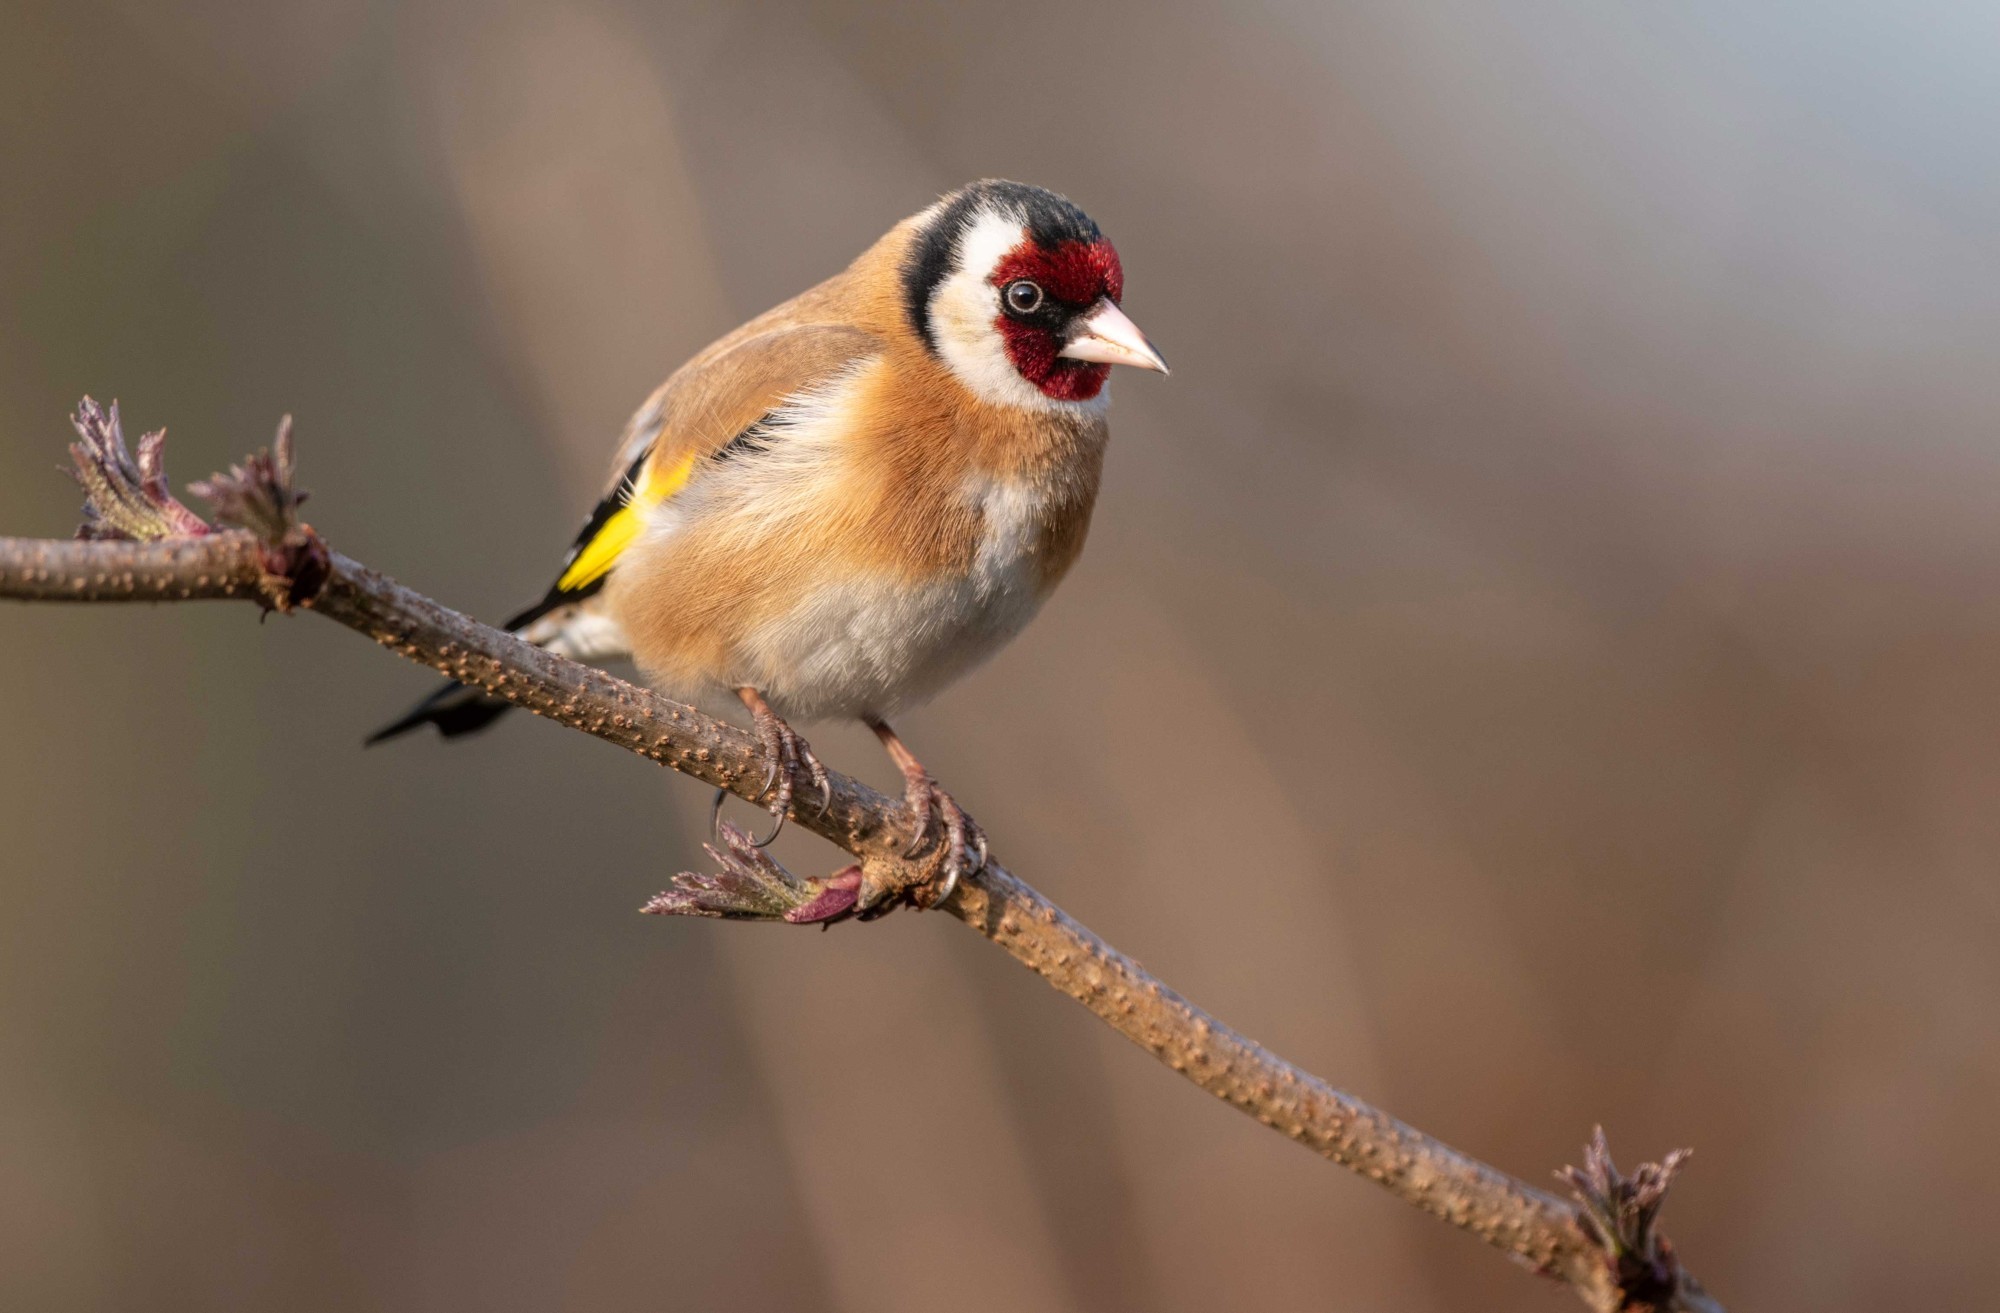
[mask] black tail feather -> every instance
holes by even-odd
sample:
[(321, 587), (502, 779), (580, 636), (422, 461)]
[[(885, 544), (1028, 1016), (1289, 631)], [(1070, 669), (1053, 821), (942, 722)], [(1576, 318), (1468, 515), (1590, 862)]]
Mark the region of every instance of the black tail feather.
[(441, 737), (449, 739), (474, 733), (487, 728), (514, 705), (474, 687), (452, 682), (428, 696), (403, 717), (377, 731), (366, 739), (365, 746), (371, 746), (402, 735), (427, 724), (435, 725)]

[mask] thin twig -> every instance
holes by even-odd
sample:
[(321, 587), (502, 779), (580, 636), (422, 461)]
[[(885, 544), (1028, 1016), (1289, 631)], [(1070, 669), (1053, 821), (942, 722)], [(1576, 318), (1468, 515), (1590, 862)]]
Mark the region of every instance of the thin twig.
[[(297, 517), (287, 431), (276, 455), (255, 457), (203, 488), (237, 527), (213, 531), (165, 495), (158, 439), (148, 437), (143, 474), (124, 454), (113, 411), (77, 459), (92, 501), (92, 542), (0, 538), (0, 599), (94, 602), (249, 598), (271, 607), (313, 610), (416, 662), (742, 797), (754, 798), (766, 775), (764, 752), (751, 734), (595, 669), (558, 657), (439, 604), (326, 547)], [(941, 906), (1193, 1083), (1320, 1154), (1572, 1288), (1595, 1310), (1718, 1310), (1653, 1226), (1678, 1157), (1624, 1179), (1613, 1167), (1600, 1134), (1568, 1178), (1580, 1203), (1537, 1189), (1431, 1138), (1274, 1055), (1191, 1004), (992, 860)], [(928, 873), (903, 855), (901, 803), (835, 772), (829, 807), (812, 795), (795, 806), (791, 818), (858, 858), (858, 866), (822, 880), (801, 880), (733, 837), (716, 851), (720, 876), (684, 876), (647, 910), (820, 922), (896, 906)], [(108, 489), (138, 488), (107, 515), (97, 479)], [(154, 541), (103, 541), (130, 523), (150, 533)], [(86, 401), (79, 420), (105, 416)], [(151, 533), (166, 520), (181, 538)]]

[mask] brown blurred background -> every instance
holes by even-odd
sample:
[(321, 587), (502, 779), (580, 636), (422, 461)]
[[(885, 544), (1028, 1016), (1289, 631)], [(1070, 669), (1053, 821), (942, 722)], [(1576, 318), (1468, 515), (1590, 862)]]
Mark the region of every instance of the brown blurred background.
[[(8, 0), (0, 17), (0, 532), (67, 534), (78, 497), (55, 472), (78, 395), (120, 396), (131, 432), (166, 423), (182, 481), (258, 445), (294, 411), (315, 523), (343, 549), (488, 619), (537, 594), (599, 484), (618, 425), (661, 375), (715, 334), (836, 269), (891, 222), (973, 176), (1010, 175), (1069, 191), (1119, 243), (1134, 312), (1177, 366), (1172, 379), (1120, 378), (1108, 485), (1084, 564), (1026, 638), (904, 727), (1021, 873), (1226, 1020), (1393, 1112), (1531, 1179), (1574, 1157), (1596, 1119), (1627, 1159), (1695, 1145), (1669, 1230), (1732, 1308), (1846, 1310), (1984, 1305), (2000, 1277), (1990, 1233), (2000, 1172), (2000, 552), (2000, 19), (1989, 6), (1774, 3), (824, 3)], [(358, 743), (430, 680), (329, 625), (218, 607), (0, 612), (0, 1305), (10, 1309), (1552, 1310), (1569, 1298), (1192, 1090), (952, 922), (912, 915), (824, 934), (638, 918), (633, 909), (697, 854), (704, 790), (574, 734), (525, 720), (469, 745)], [(822, 728), (828, 758), (888, 783), (866, 736)]]

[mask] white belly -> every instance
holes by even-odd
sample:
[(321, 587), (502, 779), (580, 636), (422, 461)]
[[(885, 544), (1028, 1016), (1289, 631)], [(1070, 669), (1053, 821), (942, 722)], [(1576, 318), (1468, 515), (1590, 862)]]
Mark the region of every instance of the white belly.
[(995, 652), (1023, 628), (1040, 606), (1031, 574), (1025, 570), (1001, 584), (979, 575), (915, 586), (892, 580), (858, 580), (820, 586), (799, 607), (758, 627), (741, 647), (741, 681), (757, 685), (783, 716), (805, 720), (887, 716), (928, 699)]
[(972, 567), (966, 575), (916, 584), (884, 577), (828, 582), (811, 591), (801, 605), (758, 627), (740, 649), (749, 675), (783, 714), (809, 720), (842, 717), (885, 717), (931, 697), (997, 651), (1030, 621), (1042, 602), (1038, 564), (1033, 555), (1043, 508), (1040, 497), (1023, 485), (982, 479), (967, 487), (965, 495), (981, 509), (981, 540)]

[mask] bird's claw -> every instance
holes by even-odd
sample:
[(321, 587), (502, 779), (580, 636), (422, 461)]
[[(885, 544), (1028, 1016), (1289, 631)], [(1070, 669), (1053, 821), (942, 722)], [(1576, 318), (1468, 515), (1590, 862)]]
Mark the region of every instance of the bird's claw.
[(766, 775), (756, 800), (777, 818), (770, 834), (753, 843), (758, 848), (768, 847), (783, 830), (797, 786), (797, 777), (802, 773), (820, 793), (820, 810), (822, 814), (830, 807), (832, 797), (831, 776), (806, 741), (781, 718), (766, 707), (753, 712), (753, 728), (764, 747), (768, 763)]
[(903, 855), (914, 858), (933, 842), (934, 820), (942, 824), (942, 834), (929, 878), (911, 892), (920, 907), (936, 908), (952, 895), (960, 881), (983, 870), (988, 860), (988, 842), (982, 828), (926, 773), (909, 777), (904, 804), (912, 826), (912, 841)]

